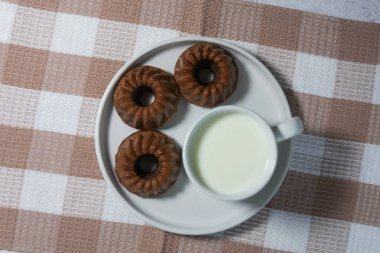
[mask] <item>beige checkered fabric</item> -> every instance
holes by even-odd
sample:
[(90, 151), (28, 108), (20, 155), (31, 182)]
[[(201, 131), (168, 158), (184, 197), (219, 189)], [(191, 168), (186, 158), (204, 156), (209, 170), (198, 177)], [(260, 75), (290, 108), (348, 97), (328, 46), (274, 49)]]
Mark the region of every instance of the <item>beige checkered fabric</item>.
[[(0, 2), (0, 248), (15, 251), (38, 252), (281, 252), (380, 252), (380, 25), (339, 19), (292, 10), (232, 0), (130, 0), (50, 0), (14, 0)], [(261, 212), (239, 226), (214, 235), (198, 237), (180, 236), (152, 228), (123, 208), (107, 189), (99, 171), (94, 150), (94, 128), (96, 113), (102, 93), (115, 72), (132, 56), (144, 48), (165, 39), (193, 35), (218, 38), (235, 44), (251, 52), (269, 67), (281, 84), (289, 101), (293, 114), (302, 118), (305, 125), (305, 133), (295, 139), (295, 150), (288, 175), (276, 196)]]

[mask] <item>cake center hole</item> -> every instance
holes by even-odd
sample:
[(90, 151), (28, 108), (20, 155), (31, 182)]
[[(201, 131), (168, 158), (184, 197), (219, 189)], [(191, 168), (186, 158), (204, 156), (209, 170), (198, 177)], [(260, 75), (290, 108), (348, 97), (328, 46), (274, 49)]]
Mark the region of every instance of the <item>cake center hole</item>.
[(152, 104), (154, 102), (155, 98), (153, 91), (150, 87), (146, 86), (140, 86), (135, 92), (134, 97), (135, 103), (141, 106), (148, 106)]
[(135, 163), (135, 168), (137, 175), (143, 178), (147, 177), (148, 175), (153, 174), (156, 170), (158, 166), (158, 160), (155, 156), (148, 154), (144, 155), (143, 155), (138, 158)]
[(211, 83), (215, 79), (216, 67), (214, 63), (212, 61), (208, 60), (202, 60), (204, 61), (200, 61), (195, 67), (195, 71), (194, 72), (196, 80), (202, 84), (203, 85), (207, 85)]
[(203, 83), (209, 83), (213, 81), (214, 77), (213, 72), (212, 74), (211, 70), (207, 69), (202, 69), (199, 74), (199, 78), (202, 84)]

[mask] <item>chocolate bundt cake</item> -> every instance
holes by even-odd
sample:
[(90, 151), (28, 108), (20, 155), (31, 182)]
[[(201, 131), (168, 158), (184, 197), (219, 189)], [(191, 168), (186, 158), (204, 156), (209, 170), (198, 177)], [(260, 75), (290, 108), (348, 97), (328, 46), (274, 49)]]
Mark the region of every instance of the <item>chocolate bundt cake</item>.
[(181, 161), (181, 157), (180, 150), (172, 139), (160, 132), (156, 131), (138, 131), (125, 139), (119, 146), (115, 159), (115, 172), (121, 184), (130, 192), (142, 197), (153, 197), (168, 190), (176, 181), (180, 171)]
[[(130, 70), (122, 77), (118, 83), (114, 93), (114, 105), (118, 114), (124, 122), (130, 126), (138, 129), (147, 130), (158, 128), (162, 126), (176, 111), (180, 97), (178, 87), (171, 75), (158, 68), (150, 66), (139, 66)], [(153, 102), (148, 101), (144, 101), (144, 96), (151, 94), (154, 98)]]
[(174, 77), (179, 87), (181, 93), (187, 101), (199, 106), (211, 108), (225, 101), (233, 92), (237, 83), (237, 68), (234, 60), (231, 54), (223, 48), (213, 44), (203, 42), (190, 47), (181, 54), (176, 63), (175, 68)]

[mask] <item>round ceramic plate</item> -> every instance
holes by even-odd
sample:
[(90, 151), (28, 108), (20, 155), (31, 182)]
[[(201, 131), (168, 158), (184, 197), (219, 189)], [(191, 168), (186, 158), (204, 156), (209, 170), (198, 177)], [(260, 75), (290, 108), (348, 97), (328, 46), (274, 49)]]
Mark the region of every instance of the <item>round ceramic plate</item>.
[[(228, 50), (234, 56), (239, 71), (238, 82), (236, 89), (230, 98), (225, 101), (223, 105), (231, 104), (250, 108), (260, 115), (271, 125), (291, 118), (289, 106), (283, 92), (278, 83), (266, 67), (251, 54), (238, 47), (223, 41), (211, 39), (178, 38), (170, 41), (166, 41), (144, 51), (131, 59), (118, 71), (108, 86), (102, 99), (97, 117), (95, 141), (97, 157), (103, 177), (108, 185), (121, 202), (135, 214), (149, 224), (164, 230), (181, 234), (190, 234), (194, 235), (214, 233), (230, 228), (246, 220), (259, 211), (273, 196), (282, 182), (287, 171), (292, 148), (292, 141), (290, 140), (278, 144), (279, 154), (277, 166), (274, 174), (270, 181), (264, 189), (252, 197), (242, 201), (222, 201), (213, 199), (205, 195), (190, 183), (183, 168), (175, 185), (165, 193), (153, 199), (143, 199), (130, 193), (119, 183), (114, 171), (114, 157), (121, 141), (137, 130), (124, 124), (115, 111), (113, 104), (113, 91), (118, 81), (129, 68), (139, 65), (152, 65), (163, 69), (172, 74), (177, 58), (187, 48), (200, 41), (207, 41), (221, 46)], [(192, 105), (181, 98), (177, 112), (162, 128), (158, 129), (174, 139), (181, 146), (193, 122), (209, 110)]]

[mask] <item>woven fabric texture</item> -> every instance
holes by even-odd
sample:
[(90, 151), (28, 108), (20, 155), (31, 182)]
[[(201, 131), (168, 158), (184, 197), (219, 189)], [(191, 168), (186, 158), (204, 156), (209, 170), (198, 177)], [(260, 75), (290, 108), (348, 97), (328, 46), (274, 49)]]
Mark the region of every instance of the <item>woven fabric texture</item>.
[[(380, 252), (380, 25), (340, 19), (293, 10), (233, 0), (129, 0), (64, 0), (60, 1), (15, 0), (0, 2), (0, 248), (13, 251), (40, 252), (281, 252)], [(162, 40), (182, 36), (203, 36), (225, 40), (251, 52), (271, 70), (280, 83), (288, 99), (293, 115), (301, 117), (305, 125), (305, 132), (295, 139), (295, 148), (289, 172), (278, 193), (262, 211), (237, 227), (212, 235), (195, 237), (176, 235), (152, 228), (126, 210), (108, 190), (98, 168), (94, 148), (94, 124), (100, 99), (109, 81), (123, 63), (141, 50)]]

